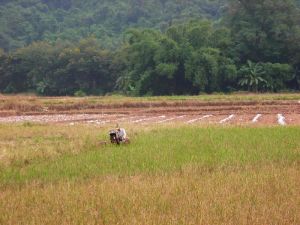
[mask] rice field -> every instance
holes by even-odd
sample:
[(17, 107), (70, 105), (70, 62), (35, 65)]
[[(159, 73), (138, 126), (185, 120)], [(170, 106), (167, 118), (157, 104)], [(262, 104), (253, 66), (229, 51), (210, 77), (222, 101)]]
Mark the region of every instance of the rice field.
[[(222, 105), (216, 106), (215, 102), (181, 107), (184, 103), (162, 106), (160, 101), (157, 107), (139, 106), (129, 107), (130, 113), (125, 113), (127, 107), (111, 108), (107, 111), (95, 107), (93, 112), (69, 113), (51, 111), (40, 113), (29, 113), (28, 108), (11, 114), (16, 108), (12, 107), (10, 113), (0, 117), (0, 224), (119, 224), (125, 225), (140, 224), (169, 224), (258, 225), (264, 224), (293, 225), (300, 225), (300, 139), (299, 112), (296, 98), (282, 102), (266, 103)], [(114, 128), (117, 122), (125, 128), (132, 143), (126, 145), (116, 146), (108, 142), (108, 131)], [(183, 110), (191, 106), (193, 110)]]
[(299, 180), (300, 170), (300, 127), (290, 127), (248, 128), (231, 126), (225, 127), (215, 126), (203, 127), (172, 124), (140, 128), (133, 125), (127, 128), (132, 141), (130, 145), (117, 146), (99, 143), (107, 138), (107, 132), (110, 127), (96, 129), (92, 126), (80, 125), (69, 126), (61, 124), (54, 125), (26, 124), (0, 125), (1, 146), (0, 155), (1, 160), (0, 181), (0, 223), (5, 224), (176, 224), (299, 224), (300, 185)]

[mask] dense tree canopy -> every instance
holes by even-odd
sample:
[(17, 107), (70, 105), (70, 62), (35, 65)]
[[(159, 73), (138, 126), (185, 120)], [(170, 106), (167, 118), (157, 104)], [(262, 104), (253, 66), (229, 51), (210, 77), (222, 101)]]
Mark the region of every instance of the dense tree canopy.
[(129, 27), (154, 28), (164, 30), (171, 23), (178, 21), (184, 21), (194, 18), (219, 18), (221, 10), (224, 0), (181, 0), (179, 1), (167, 0), (89, 0), (85, 1), (75, 0), (17, 0), (13, 1), (0, 1), (0, 48), (10, 51), (36, 41), (46, 40), (51, 41), (55, 41), (59, 39), (71, 41), (77, 41), (88, 36), (93, 35), (102, 41), (103, 45), (112, 48), (118, 43), (120, 43), (122, 32)]
[(237, 0), (239, 1), (234, 0), (230, 6), (228, 19), (232, 34), (233, 39), (235, 43), (234, 47), (237, 55), (243, 63), (250, 59), (254, 61), (265, 61), (286, 63), (291, 62), (293, 56), (299, 46), (299, 9), (296, 8), (294, 0)]
[(39, 42), (18, 50), (15, 53), (8, 56), (2, 55), (1, 65), (0, 88), (3, 92), (9, 93), (30, 90), (39, 94), (46, 95), (72, 95), (79, 91), (89, 94), (103, 94), (112, 90), (116, 79), (114, 72), (112, 56), (110, 52), (102, 49), (94, 38), (83, 39), (76, 45), (68, 43), (62, 43), (58, 42), (52, 45), (46, 42)]
[(299, 10), (300, 0), (178, 0), (117, 0), (89, 0), (85, 1), (73, 0), (23, 0), (7, 1), (0, 1), (0, 92), (5, 93), (32, 92), (42, 95), (83, 95), (87, 94), (100, 95), (113, 92), (135, 95), (160, 95), (209, 93), (216, 92), (228, 92), (237, 90), (264, 91), (300, 90), (300, 15)]

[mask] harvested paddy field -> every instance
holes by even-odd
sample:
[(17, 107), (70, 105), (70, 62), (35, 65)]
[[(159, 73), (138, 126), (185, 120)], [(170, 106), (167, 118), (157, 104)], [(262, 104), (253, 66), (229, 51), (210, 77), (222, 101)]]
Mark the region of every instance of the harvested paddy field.
[(82, 123), (96, 125), (113, 124), (117, 123), (128, 124), (152, 124), (175, 123), (200, 124), (204, 125), (211, 124), (258, 125), (300, 125), (300, 95), (295, 94), (293, 95), (264, 96), (255, 100), (255, 97), (243, 96), (245, 97), (238, 96), (219, 98), (213, 96), (207, 99), (203, 98), (198, 99), (190, 97), (183, 99), (166, 99), (162, 98), (154, 99), (132, 99), (120, 98), (119, 100), (112, 98), (108, 101), (107, 99), (99, 98), (74, 99), (70, 98), (54, 98), (16, 97), (2, 97), (0, 105), (0, 123), (34, 122), (43, 123), (68, 123), (72, 125), (76, 123)]
[[(244, 224), (259, 225), (263, 224), (296, 225), (300, 224), (300, 150), (299, 95), (283, 96), (264, 96), (257, 100), (238, 96), (221, 98), (217, 96), (206, 99), (150, 99), (138, 101), (134, 99), (88, 99), (59, 98), (47, 99), (32, 97), (3, 97), (1, 102), (0, 133), (0, 224), (180, 224), (227, 224), (231, 225)], [(108, 132), (117, 123), (125, 127), (132, 143), (128, 145), (115, 146), (104, 142), (108, 140)]]

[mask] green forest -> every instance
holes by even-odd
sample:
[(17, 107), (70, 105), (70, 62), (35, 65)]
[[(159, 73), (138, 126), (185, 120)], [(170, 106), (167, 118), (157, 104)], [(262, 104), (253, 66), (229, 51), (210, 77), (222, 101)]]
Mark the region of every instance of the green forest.
[(238, 91), (265, 92), (300, 91), (300, 0), (146, 0), (88, 0), (84, 1), (74, 0), (0, 0), (0, 93), (32, 93), (49, 96), (72, 95), (78, 96), (93, 95), (102, 95), (116, 93), (138, 96), (153, 95), (195, 95), (203, 93), (231, 92)]

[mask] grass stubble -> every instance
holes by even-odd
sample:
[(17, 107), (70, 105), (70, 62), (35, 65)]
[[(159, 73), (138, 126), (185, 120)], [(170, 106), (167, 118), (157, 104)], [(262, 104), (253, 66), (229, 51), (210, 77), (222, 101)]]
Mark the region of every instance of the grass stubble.
[(249, 102), (278, 101), (295, 101), (295, 103), (300, 100), (300, 93), (294, 93), (263, 94), (243, 93), (234, 93), (232, 94), (216, 94), (192, 96), (170, 96), (148, 97), (127, 97), (118, 95), (106, 96), (71, 97), (40, 97), (32, 95), (0, 95), (0, 110), (2, 114), (6, 116), (11, 115), (16, 115), (22, 113), (34, 113), (38, 114), (62, 112), (70, 114), (73, 113), (83, 112), (89, 109), (95, 109), (100, 110), (104, 108), (141, 107), (151, 107), (152, 105), (160, 106), (164, 106), (168, 104), (182, 104), (185, 106), (188, 101), (188, 105), (193, 105), (197, 102), (204, 103), (212, 102), (222, 104), (222, 102), (232, 103), (241, 101), (246, 103)]
[(106, 138), (109, 127), (98, 128), (82, 125), (75, 126), (55, 125), (25, 124), (21, 125), (0, 125), (0, 224), (260, 224), (300, 224), (300, 127), (259, 127), (208, 127), (167, 125), (127, 126), (132, 140), (132, 144), (120, 147), (108, 145), (100, 146), (98, 141)]

